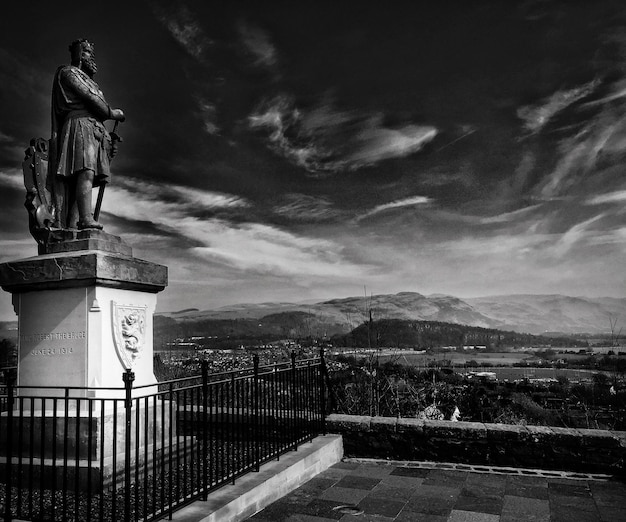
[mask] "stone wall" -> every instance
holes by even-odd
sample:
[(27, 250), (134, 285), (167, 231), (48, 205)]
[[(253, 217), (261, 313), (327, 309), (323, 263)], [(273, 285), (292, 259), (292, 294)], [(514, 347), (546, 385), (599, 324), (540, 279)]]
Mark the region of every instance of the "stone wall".
[(570, 429), (541, 426), (530, 426), (408, 419), (399, 418), (356, 416), (334, 414), (327, 417), (327, 432), (343, 435), (345, 455), (349, 457), (373, 458), (402, 460), (452, 462), (469, 464), (548, 469), (590, 473), (625, 474), (626, 448), (626, 432), (584, 429)]

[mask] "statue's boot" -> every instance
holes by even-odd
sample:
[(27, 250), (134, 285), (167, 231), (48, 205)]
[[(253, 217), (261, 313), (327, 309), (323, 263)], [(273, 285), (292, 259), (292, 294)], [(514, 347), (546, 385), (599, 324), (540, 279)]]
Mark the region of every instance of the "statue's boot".
[(87, 230), (91, 229), (102, 230), (104, 226), (94, 219), (92, 214), (86, 217), (79, 220), (77, 225), (79, 230)]
[(77, 174), (76, 196), (77, 204), (79, 214), (78, 229), (83, 230), (93, 229), (100, 230), (104, 227), (93, 218), (92, 207), (92, 193), (94, 173), (90, 170), (83, 170)]

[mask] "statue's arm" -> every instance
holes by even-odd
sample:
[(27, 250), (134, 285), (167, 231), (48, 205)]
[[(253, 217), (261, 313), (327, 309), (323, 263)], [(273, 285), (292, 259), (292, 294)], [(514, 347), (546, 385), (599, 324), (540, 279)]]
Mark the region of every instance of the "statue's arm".
[(111, 108), (104, 98), (101, 92), (75, 70), (68, 68), (61, 71), (61, 76), (60, 80), (63, 86), (83, 101), (92, 114), (102, 121), (111, 119)]

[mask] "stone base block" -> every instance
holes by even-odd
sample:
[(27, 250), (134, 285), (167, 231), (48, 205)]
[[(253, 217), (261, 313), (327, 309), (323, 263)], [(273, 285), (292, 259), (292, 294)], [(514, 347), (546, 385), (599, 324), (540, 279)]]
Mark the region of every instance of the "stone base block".
[[(121, 451), (102, 460), (79, 459), (43, 458), (20, 459), (13, 457), (11, 463), (11, 477), (13, 486), (32, 484), (35, 489), (83, 491), (97, 493), (107, 489), (123, 487), (125, 478), (125, 453)], [(161, 476), (169, 474), (170, 460), (175, 469), (178, 463), (193, 462), (193, 458), (199, 458), (199, 444), (194, 437), (177, 437), (173, 439), (169, 439), (167, 445), (156, 447), (153, 443), (140, 447), (138, 454), (133, 446), (130, 461), (130, 475), (132, 483), (147, 481), (150, 488), (153, 475)], [(7, 483), (7, 458), (0, 455), (0, 482)]]
[[(99, 409), (90, 412), (83, 410), (65, 412), (61, 410), (38, 410), (25, 412), (17, 410), (13, 412), (10, 447), (12, 476), (17, 480), (29, 480), (31, 476), (36, 477), (48, 487), (58, 487), (66, 482), (70, 488), (87, 488), (87, 482), (94, 485), (104, 484), (109, 485), (124, 477), (126, 440), (130, 437), (132, 473), (138, 468), (144, 474), (144, 466), (161, 465), (161, 458), (169, 458), (172, 448), (187, 448), (190, 452), (194, 443), (190, 437), (178, 439), (176, 425), (176, 404), (170, 401), (149, 402), (148, 406), (139, 398), (134, 402), (130, 417), (130, 423), (127, 427), (124, 403), (100, 405)], [(8, 436), (8, 412), (3, 412), (0, 418), (0, 476), (5, 476), (9, 445)]]

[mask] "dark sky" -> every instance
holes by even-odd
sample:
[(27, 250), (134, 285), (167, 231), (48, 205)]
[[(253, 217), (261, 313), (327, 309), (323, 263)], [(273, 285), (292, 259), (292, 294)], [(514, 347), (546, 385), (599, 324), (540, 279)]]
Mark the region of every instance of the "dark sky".
[[(50, 2), (36, 1), (3, 10), (0, 29), (0, 262), (34, 255), (37, 247), (28, 232), (20, 163), (31, 136), (50, 137), (50, 87), (56, 66), (69, 62), (68, 43), (80, 36), (96, 42), (97, 80), (112, 106), (124, 109), (128, 120), (118, 128), (124, 139), (103, 204), (105, 231), (125, 237), (137, 256), (170, 266), (170, 286), (159, 298), (159, 309), (208, 308), (236, 302), (295, 301), (362, 294), (412, 291), (470, 296), (515, 293), (624, 296), (626, 235), (626, 8), (623, 1), (504, 1), (468, 2), (324, 2)], [(0, 299), (0, 317), (11, 316), (8, 293)]]

